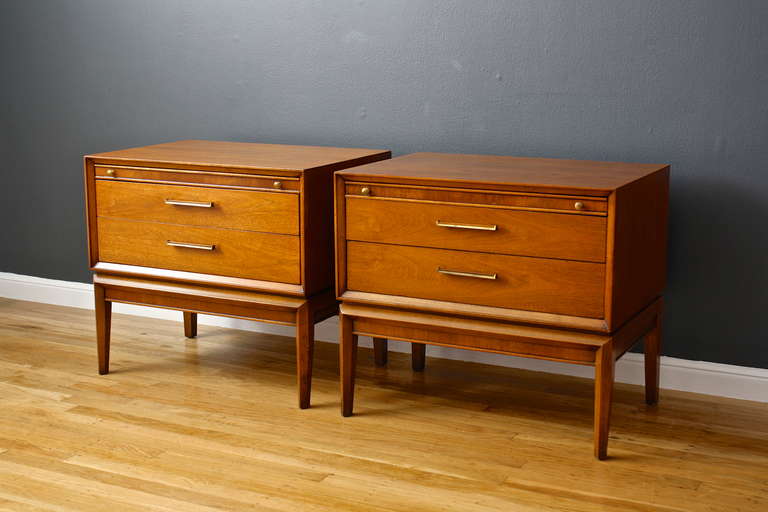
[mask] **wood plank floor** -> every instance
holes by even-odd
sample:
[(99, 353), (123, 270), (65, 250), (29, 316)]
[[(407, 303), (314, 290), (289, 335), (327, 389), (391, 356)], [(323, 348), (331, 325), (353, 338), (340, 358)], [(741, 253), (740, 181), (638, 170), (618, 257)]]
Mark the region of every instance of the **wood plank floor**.
[(608, 462), (598, 462), (592, 458), (592, 384), (589, 380), (430, 358), (425, 373), (412, 373), (405, 354), (391, 354), (388, 368), (375, 368), (370, 350), (360, 349), (356, 417), (340, 417), (337, 372), (338, 345), (318, 343), (312, 409), (301, 411), (296, 406), (293, 339), (201, 325), (198, 340), (185, 340), (181, 323), (118, 315), (113, 322), (112, 374), (97, 376), (92, 311), (0, 299), (0, 510), (117, 511), (173, 510), (363, 511), (569, 511), (768, 510), (768, 405), (664, 390), (659, 410), (645, 408), (641, 387), (617, 384)]

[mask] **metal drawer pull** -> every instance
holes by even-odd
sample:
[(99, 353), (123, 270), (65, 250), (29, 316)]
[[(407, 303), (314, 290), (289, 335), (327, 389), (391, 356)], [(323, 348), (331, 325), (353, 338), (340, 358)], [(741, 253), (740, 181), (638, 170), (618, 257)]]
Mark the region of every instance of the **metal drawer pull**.
[(497, 225), (482, 225), (464, 224), (443, 222), (437, 219), (436, 224), (437, 226), (442, 227), (464, 229), (474, 230), (491, 231), (497, 231)]
[(497, 280), (497, 273), (488, 274), (484, 273), (468, 272), (459, 271), (444, 269), (437, 267), (437, 272), (448, 275), (464, 277), (479, 278), (477, 279)]
[(168, 205), (183, 206), (197, 207), (206, 208), (212, 208), (215, 204), (212, 202), (206, 202), (186, 201), (170, 199), (165, 199), (164, 203)]
[(212, 251), (215, 249), (215, 245), (198, 244), (192, 243), (178, 242), (169, 240), (165, 242), (168, 246), (194, 249)]

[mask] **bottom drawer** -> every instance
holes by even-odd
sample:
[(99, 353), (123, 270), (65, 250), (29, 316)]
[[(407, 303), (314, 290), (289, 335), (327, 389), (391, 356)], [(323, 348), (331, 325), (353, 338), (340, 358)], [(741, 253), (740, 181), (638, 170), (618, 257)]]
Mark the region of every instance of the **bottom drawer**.
[(357, 291), (507, 308), (593, 318), (603, 318), (605, 268), (603, 264), (562, 260), (525, 257), (350, 241), (347, 245), (347, 289)]
[(294, 284), (300, 283), (299, 254), (299, 237), (295, 236), (211, 228), (203, 228), (148, 222), (132, 221), (101, 217), (97, 219), (99, 261), (253, 279)]

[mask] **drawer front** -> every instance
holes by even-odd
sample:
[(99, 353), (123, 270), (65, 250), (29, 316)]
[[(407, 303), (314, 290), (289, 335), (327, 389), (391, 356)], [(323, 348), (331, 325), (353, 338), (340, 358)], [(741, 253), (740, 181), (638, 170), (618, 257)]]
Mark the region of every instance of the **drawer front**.
[(224, 229), (194, 227), (108, 218), (98, 218), (98, 261), (253, 279), (294, 284), (300, 284), (300, 256), (299, 237), (295, 236)]
[(346, 238), (352, 240), (530, 256), (598, 262), (604, 262), (606, 251), (606, 217), (577, 215), (473, 206), (465, 206), (348, 196), (346, 200)]
[(605, 216), (607, 211), (607, 201), (603, 198), (535, 193), (500, 192), (440, 187), (401, 186), (375, 183), (347, 182), (345, 186), (346, 195), (367, 196), (381, 198), (400, 199), (467, 204), (504, 206), (537, 210), (566, 212), (584, 215), (600, 215)]
[(604, 264), (479, 253), (451, 250), (389, 245), (350, 241), (347, 245), (347, 289), (358, 291), (462, 303), (594, 318), (603, 318), (605, 268)]
[(288, 193), (221, 189), (190, 186), (135, 183), (105, 180), (96, 180), (96, 203), (98, 216), (110, 217), (196, 226), (205, 226), (295, 235), (299, 233), (299, 215), (298, 194)]

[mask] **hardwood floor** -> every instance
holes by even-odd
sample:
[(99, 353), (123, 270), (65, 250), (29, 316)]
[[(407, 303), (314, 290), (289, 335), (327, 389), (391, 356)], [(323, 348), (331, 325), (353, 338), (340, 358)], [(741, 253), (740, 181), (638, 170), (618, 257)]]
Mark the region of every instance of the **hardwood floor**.
[(299, 410), (295, 402), (294, 339), (201, 325), (197, 340), (185, 339), (181, 312), (178, 323), (114, 314), (111, 374), (98, 376), (93, 311), (0, 299), (0, 510), (115, 511), (174, 510), (355, 511), (359, 510), (446, 511), (550, 511), (768, 510), (768, 405), (664, 390), (658, 410), (646, 407), (642, 387), (618, 384), (615, 390), (609, 461), (599, 462), (592, 458), (592, 381), (440, 359), (428, 359), (425, 372), (412, 372), (409, 355), (390, 352), (388, 367), (376, 367), (371, 350), (359, 349), (356, 416), (343, 419), (339, 413), (338, 345), (317, 342), (312, 409)]

